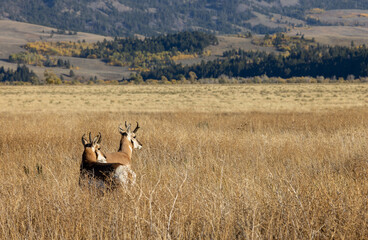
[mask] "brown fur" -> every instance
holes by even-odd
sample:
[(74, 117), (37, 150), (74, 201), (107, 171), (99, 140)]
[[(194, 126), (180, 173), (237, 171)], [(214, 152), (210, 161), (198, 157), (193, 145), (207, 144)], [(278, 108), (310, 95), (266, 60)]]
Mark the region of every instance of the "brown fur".
[(120, 134), (121, 134), (121, 138), (119, 148), (117, 152), (103, 154), (106, 158), (107, 163), (119, 163), (130, 167), (131, 166), (131, 162), (132, 152), (134, 148), (133, 142), (128, 139), (128, 134), (137, 141), (141, 146), (142, 144), (136, 139), (135, 139), (136, 135), (135, 134), (139, 128), (139, 125), (137, 121), (137, 126), (132, 132), (130, 129), (131, 125), (129, 123), (128, 127), (126, 123), (125, 122), (126, 130), (125, 132), (122, 128), (119, 128)]
[[(121, 164), (130, 166), (131, 164), (131, 160), (133, 145), (127, 138), (127, 135), (122, 134), (120, 142), (120, 144), (118, 152), (108, 153), (105, 154), (106, 160), (109, 163), (121, 163)], [(130, 146), (131, 148), (128, 147)]]
[(84, 146), (84, 151), (82, 155), (82, 161), (80, 165), (80, 184), (82, 179), (87, 178), (92, 178), (101, 180), (110, 185), (113, 184), (112, 178), (117, 168), (123, 164), (117, 163), (101, 163), (97, 162), (97, 155), (96, 150), (98, 146), (96, 141), (92, 141), (91, 143), (87, 143), (85, 139), (82, 136), (82, 142)]

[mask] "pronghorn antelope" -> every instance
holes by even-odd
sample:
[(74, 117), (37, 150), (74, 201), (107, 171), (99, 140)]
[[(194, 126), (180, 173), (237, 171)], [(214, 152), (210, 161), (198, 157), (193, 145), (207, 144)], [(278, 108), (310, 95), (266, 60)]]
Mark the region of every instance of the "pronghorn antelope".
[[(89, 139), (90, 143), (94, 142), (97, 143), (96, 146), (95, 150), (97, 155), (97, 162), (103, 163), (107, 163), (106, 158), (102, 152), (101, 153), (100, 146), (101, 139), (101, 135), (100, 131), (99, 133), (95, 138), (93, 142), (91, 136), (91, 131), (89, 134)], [(85, 141), (86, 142), (83, 135), (83, 137), (82, 138), (84, 142), (83, 141), (83, 145)]]
[(127, 166), (131, 166), (131, 159), (133, 148), (136, 149), (140, 149), (142, 148), (142, 144), (136, 139), (136, 133), (140, 127), (139, 126), (138, 121), (136, 127), (132, 132), (131, 129), (131, 124), (127, 124), (125, 121), (125, 125), (126, 129), (125, 131), (120, 125), (119, 127), (119, 131), (121, 135), (121, 138), (119, 148), (117, 152), (110, 153), (106, 153), (105, 155), (107, 163), (113, 163), (117, 162)]
[(82, 157), (82, 161), (80, 167), (80, 180), (84, 177), (88, 177), (91, 183), (92, 178), (100, 181), (98, 185), (102, 185), (103, 187), (105, 183), (114, 186), (119, 185), (123, 185), (129, 182), (129, 175), (127, 169), (127, 167), (120, 163), (108, 163), (98, 162), (98, 158), (100, 161), (104, 161), (104, 157), (100, 151), (101, 133), (92, 140), (91, 137), (91, 133), (88, 135), (90, 136), (89, 143), (86, 139), (84, 134), (82, 137), (82, 142), (84, 147), (84, 151)]
[(136, 175), (131, 169), (131, 161), (132, 153), (133, 149), (141, 149), (142, 145), (136, 137), (136, 133), (140, 127), (139, 126), (138, 121), (136, 127), (132, 132), (131, 130), (131, 126), (130, 122), (127, 126), (127, 122), (125, 122), (125, 126), (126, 130), (124, 130), (120, 125), (119, 127), (119, 131), (121, 135), (121, 138), (119, 148), (117, 152), (103, 154), (106, 159), (107, 163), (118, 163), (123, 164), (126, 168), (127, 173), (129, 178), (133, 184), (135, 183)]

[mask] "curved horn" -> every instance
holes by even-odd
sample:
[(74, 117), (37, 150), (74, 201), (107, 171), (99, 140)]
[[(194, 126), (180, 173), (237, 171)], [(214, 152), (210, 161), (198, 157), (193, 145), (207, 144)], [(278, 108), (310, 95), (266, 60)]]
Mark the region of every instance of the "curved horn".
[(127, 129), (128, 128), (127, 123), (125, 120), (125, 128)]
[(99, 133), (97, 143), (100, 144), (101, 142), (102, 137), (100, 131)]
[(136, 122), (137, 124), (136, 128), (133, 130), (133, 133), (136, 133), (140, 127), (139, 126), (138, 122)]
[(91, 132), (89, 132), (89, 139), (90, 143), (92, 143)]

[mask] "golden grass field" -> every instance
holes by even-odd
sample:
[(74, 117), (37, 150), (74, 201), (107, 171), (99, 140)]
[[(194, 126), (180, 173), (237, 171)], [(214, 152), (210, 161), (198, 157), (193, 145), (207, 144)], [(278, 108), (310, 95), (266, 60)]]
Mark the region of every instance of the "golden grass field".
[(283, 84), (249, 85), (242, 85), (151, 85), (97, 86), (25, 86), (21, 87), (13, 86), (0, 86), (0, 112), (19, 113), (50, 113), (105, 112), (176, 112), (180, 111), (211, 112), (242, 112), (257, 111), (266, 112), (295, 111), (299, 112), (328, 110), (335, 108), (368, 107), (368, 84), (299, 84), (289, 85)]
[[(320, 84), (286, 85), (226, 85), (150, 86), (26, 86), (0, 87), (1, 114), (0, 121), (0, 239), (368, 239), (368, 84)], [(81, 189), (78, 184), (79, 166), (83, 149), (80, 137), (85, 133), (102, 134), (102, 149), (108, 152), (117, 150), (119, 140), (118, 125), (126, 120), (133, 123), (138, 120), (141, 127), (136, 136), (143, 144), (143, 149), (133, 152), (132, 167), (137, 175), (137, 184), (129, 189), (120, 189), (100, 195), (96, 189)]]

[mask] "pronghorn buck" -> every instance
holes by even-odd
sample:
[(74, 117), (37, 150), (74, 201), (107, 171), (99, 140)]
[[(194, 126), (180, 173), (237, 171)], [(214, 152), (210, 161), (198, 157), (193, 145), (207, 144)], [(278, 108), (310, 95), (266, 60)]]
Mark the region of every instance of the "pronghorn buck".
[(121, 135), (121, 138), (119, 148), (117, 152), (110, 153), (106, 153), (104, 156), (106, 159), (107, 163), (118, 163), (122, 164), (126, 167), (126, 171), (129, 179), (130, 179), (133, 184), (135, 183), (136, 175), (131, 169), (131, 160), (133, 149), (141, 149), (142, 145), (136, 137), (136, 133), (140, 127), (139, 126), (138, 121), (136, 127), (132, 132), (131, 130), (131, 126), (130, 122), (127, 126), (127, 122), (125, 120), (125, 126), (126, 130), (124, 130), (120, 125), (119, 127), (119, 131)]
[[(96, 147), (95, 149), (97, 156), (97, 162), (103, 163), (107, 163), (106, 158), (103, 153), (102, 153), (100, 149), (101, 137), (101, 133), (98, 134), (92, 142), (91, 136), (91, 132), (90, 131), (89, 136), (90, 143), (94, 142), (96, 143)], [(86, 141), (83, 135), (82, 140), (83, 138), (86, 143)], [(84, 145), (84, 142), (83, 143)]]
[(129, 181), (129, 175), (127, 169), (127, 167), (120, 163), (115, 163), (97, 162), (106, 160), (100, 150), (101, 134), (97, 135), (92, 141), (91, 136), (90, 132), (89, 143), (86, 139), (84, 134), (82, 137), (82, 142), (84, 147), (84, 151), (82, 157), (82, 161), (80, 167), (80, 180), (87, 177), (89, 179), (89, 183), (91, 183), (93, 178), (94, 179), (98, 180), (97, 185), (105, 186), (105, 183), (113, 187), (117, 185), (126, 185)]

